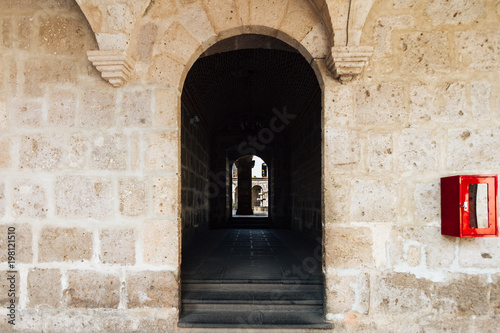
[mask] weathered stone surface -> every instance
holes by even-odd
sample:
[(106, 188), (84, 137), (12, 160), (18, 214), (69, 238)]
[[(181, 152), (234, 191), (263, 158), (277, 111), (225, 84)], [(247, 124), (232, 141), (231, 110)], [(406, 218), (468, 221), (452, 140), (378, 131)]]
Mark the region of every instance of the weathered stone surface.
[[(229, 0), (204, 0), (203, 3), (209, 19), (216, 33), (238, 27), (239, 25), (238, 9), (236, 6), (235, 1)], [(240, 7), (243, 7), (240, 11), (243, 12), (247, 11), (248, 13), (248, 9), (243, 8), (249, 5), (246, 3), (242, 3)]]
[(444, 313), (449, 313), (458, 316), (470, 316), (474, 315), (479, 316), (486, 314), (489, 308), (488, 299), (489, 288), (485, 277), (471, 275), (459, 274), (445, 283), (436, 285), (436, 290), (434, 302), (434, 306), (439, 309)]
[(81, 168), (85, 167), (86, 163), (86, 154), (88, 150), (86, 136), (80, 133), (75, 133), (71, 135), (69, 144), (70, 146), (69, 152), (67, 157), (68, 161), (67, 165), (71, 168)]
[(402, 53), (402, 62), (401, 69), (403, 72), (416, 74), (423, 73), (431, 74), (438, 73), (446, 73), (450, 71), (450, 66), (449, 43), (447, 35), (443, 32), (413, 32), (402, 35), (400, 39), (399, 47)]
[(347, 198), (349, 197), (351, 185), (349, 181), (346, 177), (329, 174), (325, 174), (324, 185), (324, 193), (325, 207), (324, 216), (325, 223), (341, 223), (346, 222), (349, 216), (349, 208)]
[(439, 95), (444, 96), (444, 107), (440, 113), (439, 120), (446, 122), (450, 122), (455, 123), (466, 120), (464, 116), (467, 111), (465, 91), (465, 86), (463, 82), (455, 82), (453, 83), (447, 83), (439, 88)]
[(455, 32), (455, 42), (457, 46), (458, 58), (462, 66), (469, 67), (483, 71), (492, 70), (490, 69), (498, 68), (499, 64), (497, 56), (500, 52), (500, 29), (485, 32), (473, 31)]
[(180, 121), (179, 118), (180, 114), (179, 110), (180, 100), (180, 95), (177, 89), (156, 89), (155, 92), (155, 126), (173, 127), (177, 127)]
[(95, 134), (91, 140), (91, 151), (90, 166), (95, 169), (116, 170), (125, 170), (127, 167), (127, 148), (128, 144), (126, 136), (123, 134), (117, 133), (111, 134), (109, 133)]
[(389, 171), (393, 170), (394, 157), (393, 152), (393, 138), (391, 134), (383, 133), (384, 134), (375, 133), (371, 133), (368, 137), (367, 146), (367, 152), (366, 156), (367, 164), (367, 170), (370, 172), (376, 172)]
[(8, 116), (6, 103), (4, 98), (0, 96), (0, 128), (7, 128), (8, 120)]
[(359, 162), (360, 156), (359, 136), (357, 132), (345, 129), (327, 129), (324, 134), (325, 142), (324, 152), (325, 156), (325, 160), (327, 164), (327, 168), (332, 172), (336, 168), (345, 166), (351, 169)]
[(135, 265), (135, 242), (136, 238), (134, 229), (106, 229), (101, 231), (100, 236), (100, 246), (101, 250), (100, 257), (101, 262), (105, 264)]
[(80, 125), (88, 127), (109, 127), (114, 124), (115, 102), (114, 92), (102, 89), (100, 90), (92, 90), (88, 89), (84, 91), (80, 106)]
[[(302, 41), (303, 39), (311, 29), (319, 23), (319, 18), (314, 10), (308, 2), (292, 0), (294, 1), (288, 1), (288, 6), (285, 1), (276, 1), (279, 5), (279, 7), (275, 5), (277, 17), (283, 21), (279, 22), (280, 26), (280, 31), (284, 32), (298, 41)], [(259, 15), (262, 20), (266, 23), (262, 24), (268, 26), (274, 26), (270, 21), (266, 19), (265, 15)], [(282, 12), (284, 8), (286, 11), (284, 18)], [(263, 2), (256, 0), (253, 1), (263, 4)], [(255, 24), (255, 19), (252, 17), (252, 23)], [(254, 15), (253, 7), (251, 10), (252, 15)], [(264, 10), (268, 13), (272, 11)]]
[(319, 22), (312, 30), (310, 30), (301, 42), (302, 46), (304, 46), (308, 51), (313, 58), (320, 59), (318, 58), (325, 59), (328, 55), (330, 46), (327, 30), (323, 22)]
[(153, 48), (158, 31), (158, 26), (152, 23), (147, 23), (139, 28), (136, 44), (136, 48), (135, 53), (138, 60), (145, 63), (149, 63), (152, 56)]
[[(11, 304), (11, 300), (14, 300), (16, 305), (20, 304), (19, 303), (19, 292), (13, 292), (15, 293), (10, 295), (14, 297), (9, 297), (9, 292), (15, 291), (19, 291), (20, 277), (19, 273), (16, 274), (10, 274), (5, 270), (1, 270), (0, 273), (3, 278), (0, 281), (0, 307), (5, 308)], [(14, 279), (6, 279), (12, 277), (14, 275)]]
[(90, 27), (83, 17), (46, 16), (40, 17), (40, 22), (39, 39), (41, 43), (41, 49), (45, 52), (53, 54), (76, 54), (95, 47), (95, 41), (90, 31)]
[(172, 86), (174, 87), (179, 86), (182, 81), (183, 76), (187, 74), (185, 70), (185, 65), (178, 62), (165, 54), (159, 54), (161, 55), (154, 56), (152, 62), (152, 66), (151, 66), (148, 74), (148, 78), (150, 81), (160, 83), (166, 86)]
[(195, 53), (201, 46), (199, 42), (188, 32), (184, 26), (177, 22), (175, 22), (170, 25), (166, 31), (161, 34), (161, 37), (155, 47), (156, 54), (167, 53), (172, 56), (172, 58), (181, 63), (186, 63)]
[(179, 206), (177, 202), (179, 198), (179, 180), (177, 176), (172, 176), (168, 177), (156, 177), (152, 179), (153, 186), (152, 190), (153, 200), (153, 214), (160, 216), (177, 216)]
[(324, 125), (326, 128), (338, 126), (339, 125), (344, 126), (350, 124), (354, 116), (354, 94), (352, 86), (348, 85), (342, 85), (335, 83), (327, 86), (325, 90), (325, 100), (326, 102), (324, 114)]
[(68, 306), (74, 308), (117, 308), (120, 301), (120, 280), (118, 276), (110, 273), (102, 273), (94, 271), (74, 270), (67, 271), (68, 286), (63, 292), (65, 298)]
[(500, 276), (499, 274), (495, 274), (492, 278), (490, 297), (489, 301), (495, 315), (496, 315), (500, 314)]
[(48, 170), (55, 170), (61, 168), (62, 164), (63, 147), (62, 146), (64, 142), (62, 134), (57, 133), (53, 133), (49, 134), (37, 134), (22, 136), (21, 139), (19, 155), (21, 168), (26, 168)]
[(436, 170), (438, 166), (439, 148), (437, 143), (438, 139), (435, 131), (417, 128), (410, 128), (402, 131), (399, 141), (399, 162), (401, 170), (411, 170), (415, 169), (420, 171), (431, 170)]
[(417, 223), (439, 223), (441, 214), (440, 195), (440, 186), (439, 181), (436, 181), (432, 183), (417, 183), (413, 194), (414, 208), (415, 206), (414, 215)]
[(6, 203), (5, 196), (5, 181), (4, 183), (3, 179), (0, 179), (0, 218), (4, 216), (5, 212), (5, 208)]
[(179, 132), (176, 130), (172, 130), (166, 132), (152, 133), (147, 136), (147, 146), (148, 148), (145, 154), (145, 168), (148, 170), (160, 170), (170, 172), (176, 172), (178, 168), (179, 139)]
[(474, 119), (480, 121), (487, 120), (491, 119), (492, 114), (491, 113), (490, 101), (491, 91), (491, 84), (486, 81), (476, 81), (472, 83), (471, 96), (471, 106), (472, 112)]
[(79, 261), (90, 260), (92, 255), (93, 242), (92, 237), (92, 232), (81, 228), (71, 228), (45, 227), (41, 231), (39, 243), (39, 253), (38, 257), (40, 262), (65, 261)]
[(396, 184), (372, 180), (357, 180), (352, 182), (352, 196), (350, 208), (351, 217), (354, 221), (371, 222), (393, 222), (396, 218), (397, 214), (398, 200), (396, 188)]
[(467, 128), (453, 129), (448, 131), (448, 144), (447, 165), (450, 169), (457, 170), (469, 169), (474, 170), (489, 169), (493, 170), (500, 165), (500, 158), (497, 152), (500, 145), (500, 130), (484, 128), (480, 130), (474, 130)]
[(0, 139), (0, 168), (6, 168), (10, 167), (11, 163), (11, 157), (10, 153), (11, 141), (8, 139)]
[(373, 243), (371, 230), (369, 228), (359, 227), (352, 228), (329, 225), (325, 229), (325, 264), (329, 267), (340, 269), (358, 268), (367, 267), (373, 267), (374, 261), (372, 254), (372, 247)]
[(152, 117), (151, 102), (152, 100), (151, 91), (147, 90), (145, 91), (140, 91), (124, 92), (123, 98), (121, 106), (121, 120), (125, 126), (150, 126), (152, 122)]
[(411, 88), (410, 97), (410, 114), (409, 119), (411, 122), (428, 121), (432, 119), (436, 119), (438, 112), (438, 99), (439, 95), (432, 93), (427, 87), (428, 85), (421, 84), (417, 83), (418, 84), (412, 84)]
[(497, 238), (460, 238), (459, 255), (459, 262), (462, 267), (468, 268), (472, 267), (477, 268), (494, 268), (500, 266), (500, 245)]
[(143, 249), (144, 261), (149, 264), (158, 265), (177, 265), (179, 261), (178, 227), (177, 222), (166, 220), (151, 220), (143, 223), (142, 230)]
[(42, 107), (41, 103), (34, 101), (17, 100), (14, 104), (13, 111), (13, 123), (20, 127), (36, 127), (41, 125), (42, 117)]
[(53, 308), (57, 308), (61, 306), (62, 296), (61, 272), (57, 269), (45, 269), (35, 268), (28, 271), (28, 307), (47, 308), (45, 307)]
[(33, 59), (25, 64), (24, 77), (24, 92), (28, 95), (37, 97), (43, 95), (45, 88), (49, 84), (76, 84), (77, 78), (77, 68), (74, 62), (57, 58), (50, 57), (48, 58)]
[(207, 42), (208, 41), (216, 36), (215, 32), (204, 9), (202, 4), (199, 5), (191, 9), (184, 11), (182, 15), (179, 19), (179, 21), (191, 35), (195, 38), (201, 43)]
[(432, 313), (433, 282), (426, 279), (420, 279), (409, 273), (392, 273), (377, 277), (376, 282), (377, 288), (373, 290), (372, 297), (372, 308), (376, 314), (380, 314), (395, 315), (405, 313), (410, 316), (417, 311), (419, 316)]
[[(15, 257), (16, 263), (30, 263), (33, 261), (32, 238), (32, 229), (30, 225), (26, 223), (19, 224), (15, 223), (16, 224), (8, 224), (5, 228), (5, 236), (0, 239), (0, 249), (4, 249), (0, 255), (0, 262), (7, 262), (8, 256), (6, 249), (8, 248), (8, 227), (15, 227), (15, 248), (16, 252)], [(0, 182), (0, 206), (1, 208), (2, 194), (2, 185)], [(2, 216), (0, 207), (0, 217)]]
[(355, 93), (355, 117), (358, 124), (370, 125), (377, 124), (388, 124), (400, 122), (402, 116), (405, 112), (403, 93), (403, 86), (397, 82), (392, 82), (388, 83), (383, 83), (368, 85), (360, 85)]
[(141, 308), (148, 307), (153, 308), (174, 307), (178, 305), (179, 286), (172, 271), (143, 271), (131, 274), (126, 279), (128, 302), (128, 308)]
[(482, 16), (483, 12), (483, 1), (477, 0), (457, 0), (453, 1), (439, 0), (431, 1), (426, 3), (426, 12), (432, 21), (433, 25), (447, 24), (458, 25), (470, 23)]
[[(421, 264), (431, 269), (445, 269), (450, 267), (455, 257), (455, 239), (451, 237), (445, 237), (441, 236), (439, 227), (401, 227), (394, 230), (392, 234), (391, 245), (394, 265), (403, 265), (416, 266)], [(421, 253), (425, 255), (424, 257), (419, 256)], [(418, 256), (418, 264), (415, 263)]]
[(148, 206), (147, 204), (146, 189), (146, 183), (143, 179), (128, 178), (124, 178), (119, 180), (119, 188), (118, 188), (120, 200), (120, 211), (122, 215), (131, 216), (139, 216), (145, 214)]
[(46, 218), (48, 210), (47, 194), (45, 188), (38, 183), (27, 180), (23, 181), (18, 181), (13, 184), (12, 195), (13, 200), (12, 211), (13, 215), (16, 217)]
[(55, 195), (56, 215), (64, 217), (84, 217), (103, 218), (111, 215), (111, 207), (112, 197), (111, 184), (109, 180), (97, 177), (79, 176), (64, 176), (58, 178), (55, 187), (56, 190)]
[(352, 276), (330, 276), (326, 279), (327, 281), (326, 289), (325, 291), (329, 300), (327, 310), (326, 308), (327, 313), (345, 313), (351, 309), (355, 301), (355, 295), (354, 291), (350, 285), (355, 284), (356, 278)]
[[(379, 19), (378, 24), (375, 28), (374, 41), (374, 58), (380, 57), (384, 57), (392, 54), (394, 50), (392, 43), (392, 38), (394, 30), (409, 28), (415, 25), (414, 18), (409, 15), (400, 15), (402, 16), (390, 17), (383, 17)], [(388, 66), (390, 71), (392, 66)]]
[(76, 117), (76, 96), (73, 92), (61, 90), (59, 91), (55, 91), (51, 93), (49, 99), (48, 116), (48, 120), (50, 124), (65, 126), (74, 126)]

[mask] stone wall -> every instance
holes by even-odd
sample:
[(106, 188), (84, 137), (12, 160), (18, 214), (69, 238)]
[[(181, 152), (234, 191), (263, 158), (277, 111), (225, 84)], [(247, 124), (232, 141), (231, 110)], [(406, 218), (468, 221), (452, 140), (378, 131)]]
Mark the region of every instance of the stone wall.
[[(458, 239), (440, 235), (440, 177), (463, 173), (499, 173), (500, 160), (500, 61), (500, 7), (495, 0), (408, 0), (374, 1), (361, 34), (360, 44), (375, 47), (368, 66), (360, 78), (342, 86), (332, 75), (325, 60), (332, 45), (331, 27), (338, 29), (341, 1), (169, 1), (155, 1), (137, 20), (129, 50), (136, 63), (128, 84), (113, 89), (87, 59), (85, 51), (98, 49), (95, 33), (113, 40), (104, 30), (119, 24), (118, 15), (108, 22), (107, 17), (122, 6), (110, 0), (99, 6), (84, 7), (87, 19), (74, 1), (68, 0), (0, 0), (0, 236), (1, 276), (7, 276), (6, 238), (8, 225), (16, 228), (16, 329), (23, 331), (127, 332), (184, 331), (176, 327), (179, 310), (180, 239), (182, 234), (180, 215), (181, 194), (180, 99), (185, 74), (201, 53), (218, 40), (247, 32), (275, 36), (301, 51), (315, 70), (322, 87), (323, 240), (327, 311), (326, 318), (336, 324), (336, 332), (495, 331), (499, 325), (500, 243), (497, 238)], [(9, 284), (3, 277), (0, 284), (1, 331), (12, 330), (5, 317)]]
[(181, 197), (182, 208), (181, 212), (182, 230), (182, 243), (185, 245), (197, 234), (209, 228), (209, 206), (210, 194), (213, 189), (209, 186), (209, 178), (210, 162), (209, 153), (210, 138), (204, 124), (201, 120), (196, 111), (196, 106), (189, 97), (189, 93), (186, 88), (183, 93), (181, 121), (182, 125), (181, 134), (181, 164), (182, 168), (181, 173), (182, 199)]

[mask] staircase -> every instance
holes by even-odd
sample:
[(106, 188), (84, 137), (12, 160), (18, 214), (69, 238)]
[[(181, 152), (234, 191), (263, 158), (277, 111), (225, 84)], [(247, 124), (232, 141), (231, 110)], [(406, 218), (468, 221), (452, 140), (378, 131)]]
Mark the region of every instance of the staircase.
[(323, 299), (323, 282), (314, 280), (300, 280), (188, 280), (182, 282), (182, 312), (178, 325), (180, 327), (229, 328), (306, 328), (329, 329), (334, 326), (324, 320)]

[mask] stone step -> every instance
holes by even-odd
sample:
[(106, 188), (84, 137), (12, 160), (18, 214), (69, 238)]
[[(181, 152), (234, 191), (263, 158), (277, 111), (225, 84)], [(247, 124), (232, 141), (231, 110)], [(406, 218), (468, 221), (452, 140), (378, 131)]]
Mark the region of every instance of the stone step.
[(178, 323), (178, 327), (221, 328), (268, 328), (291, 329), (333, 329), (333, 324), (325, 321), (322, 313), (315, 311), (282, 311), (274, 309), (273, 310), (267, 309), (266, 310), (260, 309), (255, 310), (241, 309), (237, 306), (233, 306), (232, 310), (226, 311), (196, 311), (198, 312), (183, 311)]

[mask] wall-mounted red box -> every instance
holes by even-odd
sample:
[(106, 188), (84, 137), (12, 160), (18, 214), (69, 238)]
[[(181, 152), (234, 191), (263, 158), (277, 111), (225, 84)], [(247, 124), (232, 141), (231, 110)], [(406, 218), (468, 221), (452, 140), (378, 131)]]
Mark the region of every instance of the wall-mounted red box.
[(498, 213), (498, 179), (497, 175), (458, 175), (454, 176), (441, 178), (441, 234), (444, 235), (460, 237), (499, 237), (497, 211)]

